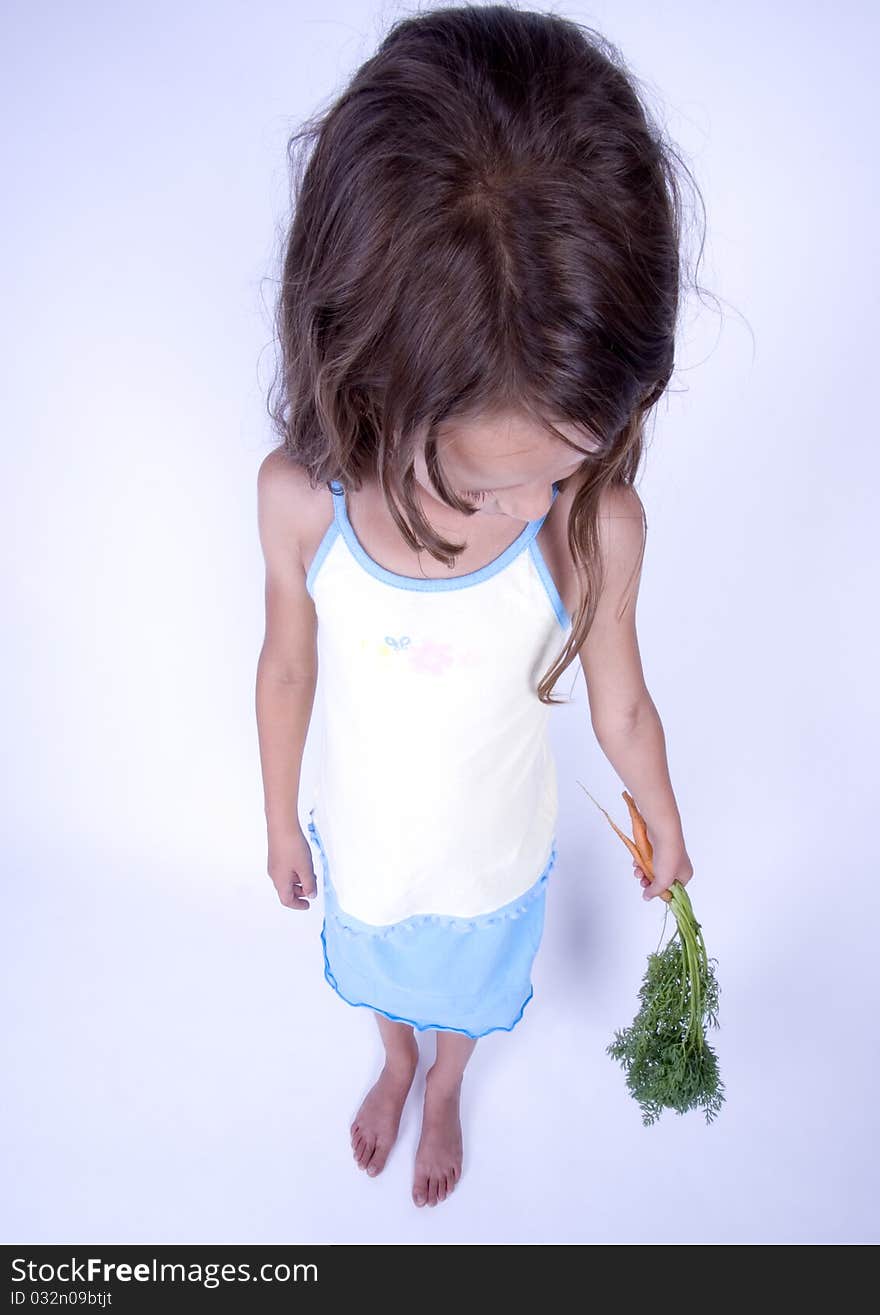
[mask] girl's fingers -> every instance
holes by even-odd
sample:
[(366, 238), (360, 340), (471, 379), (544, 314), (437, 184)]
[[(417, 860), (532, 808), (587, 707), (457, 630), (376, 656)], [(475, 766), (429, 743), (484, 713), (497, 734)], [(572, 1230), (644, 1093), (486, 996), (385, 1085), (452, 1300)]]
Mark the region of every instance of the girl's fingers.
[(639, 864), (634, 861), (633, 864), (633, 869), (634, 873), (644, 891), (646, 889), (651, 885), (651, 880)]

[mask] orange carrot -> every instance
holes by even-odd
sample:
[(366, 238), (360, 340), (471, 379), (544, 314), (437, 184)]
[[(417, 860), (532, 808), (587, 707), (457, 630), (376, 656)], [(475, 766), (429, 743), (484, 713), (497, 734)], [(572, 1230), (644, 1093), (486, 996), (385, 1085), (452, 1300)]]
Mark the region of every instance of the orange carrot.
[(632, 825), (633, 837), (640, 852), (646, 856), (650, 862), (653, 858), (653, 849), (648, 837), (646, 824), (632, 797), (628, 792), (624, 791), (622, 796), (626, 803), (629, 810)]
[[(654, 874), (652, 861), (653, 851), (647, 836), (647, 827), (632, 798), (627, 792), (622, 793), (631, 816), (634, 836), (632, 840), (617, 826), (607, 812), (580, 782), (578, 783), (605, 816), (614, 830), (627, 847), (633, 858), (653, 882)], [(660, 897), (667, 903), (672, 902), (672, 896), (668, 890), (660, 893)]]

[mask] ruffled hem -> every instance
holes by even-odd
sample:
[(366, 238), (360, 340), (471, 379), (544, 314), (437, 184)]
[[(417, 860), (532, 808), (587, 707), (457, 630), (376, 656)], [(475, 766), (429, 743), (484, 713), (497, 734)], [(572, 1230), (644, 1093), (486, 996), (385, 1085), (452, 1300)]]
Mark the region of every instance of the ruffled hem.
[(424, 913), (384, 925), (367, 924), (340, 909), (330, 877), (328, 857), (311, 813), (308, 831), (320, 853), (326, 905), (321, 930), (325, 979), (343, 1001), (418, 1029), (455, 1032), (475, 1039), (495, 1031), (511, 1031), (520, 1020), (533, 993), (530, 970), (541, 939), (549, 874), (557, 858), (555, 841), (543, 873), (528, 890), (504, 906), (473, 918)]
[(531, 986), (516, 1015), (510, 1023), (505, 1025), (493, 1025), (477, 1031), (436, 1022), (428, 1022), (390, 1012), (383, 1008), (366, 1000), (352, 1000), (341, 991), (329, 963), (325, 932), (322, 927), (321, 937), (324, 961), (324, 977), (339, 998), (350, 1006), (367, 1008), (391, 1020), (409, 1025), (419, 1031), (435, 1030), (453, 1032), (477, 1039), (496, 1031), (510, 1032), (522, 1018), (526, 1007), (533, 997), (534, 992)]

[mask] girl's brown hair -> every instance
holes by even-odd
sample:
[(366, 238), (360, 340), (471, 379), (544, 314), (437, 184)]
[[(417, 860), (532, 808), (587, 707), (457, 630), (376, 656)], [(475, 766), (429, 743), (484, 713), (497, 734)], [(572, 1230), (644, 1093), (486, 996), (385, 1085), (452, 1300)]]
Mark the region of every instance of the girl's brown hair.
[(582, 591), (567, 643), (536, 689), (545, 704), (558, 678), (578, 654), (592, 623), (603, 579), (598, 523), (600, 497), (605, 486), (633, 484), (643, 454), (645, 419), (666, 389), (672, 374), (682, 278), (680, 193), (674, 165), (682, 163), (646, 109), (616, 48), (596, 32), (564, 17), (499, 5), (434, 8), (397, 21), (332, 105), (295, 132), (287, 145), (294, 194), (275, 315), (281, 361), (269, 395), (269, 414), (289, 456), (308, 471), (313, 488), (332, 479), (359, 489), (366, 474), (376, 479), (405, 542), (448, 564), (463, 547), (436, 533), (417, 502), (413, 459), (418, 436), (426, 439), (425, 461), (441, 499), (462, 512), (474, 511), (445, 481), (434, 431), (441, 422), (517, 408), (565, 442), (548, 417), (583, 426), (597, 443), (579, 471), (566, 534)]

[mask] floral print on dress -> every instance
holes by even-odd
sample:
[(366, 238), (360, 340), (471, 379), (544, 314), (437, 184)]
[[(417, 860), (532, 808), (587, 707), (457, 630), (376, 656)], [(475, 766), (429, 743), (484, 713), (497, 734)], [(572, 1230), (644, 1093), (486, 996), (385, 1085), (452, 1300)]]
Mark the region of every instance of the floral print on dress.
[(408, 635), (403, 636), (399, 639), (386, 635), (384, 642), (393, 652), (402, 652), (410, 645), (411, 641)]
[(360, 646), (363, 655), (371, 654), (384, 660), (382, 664), (390, 672), (399, 668), (420, 675), (437, 676), (454, 667), (472, 668), (482, 664), (483, 658), (477, 650), (471, 647), (457, 651), (450, 642), (430, 638), (418, 639), (406, 634), (386, 634), (381, 639), (371, 640), (361, 637)]
[(433, 674), (440, 674), (454, 662), (452, 646), (447, 643), (442, 643), (432, 640), (425, 640), (415, 646), (411, 654), (410, 663), (411, 668), (416, 671)]

